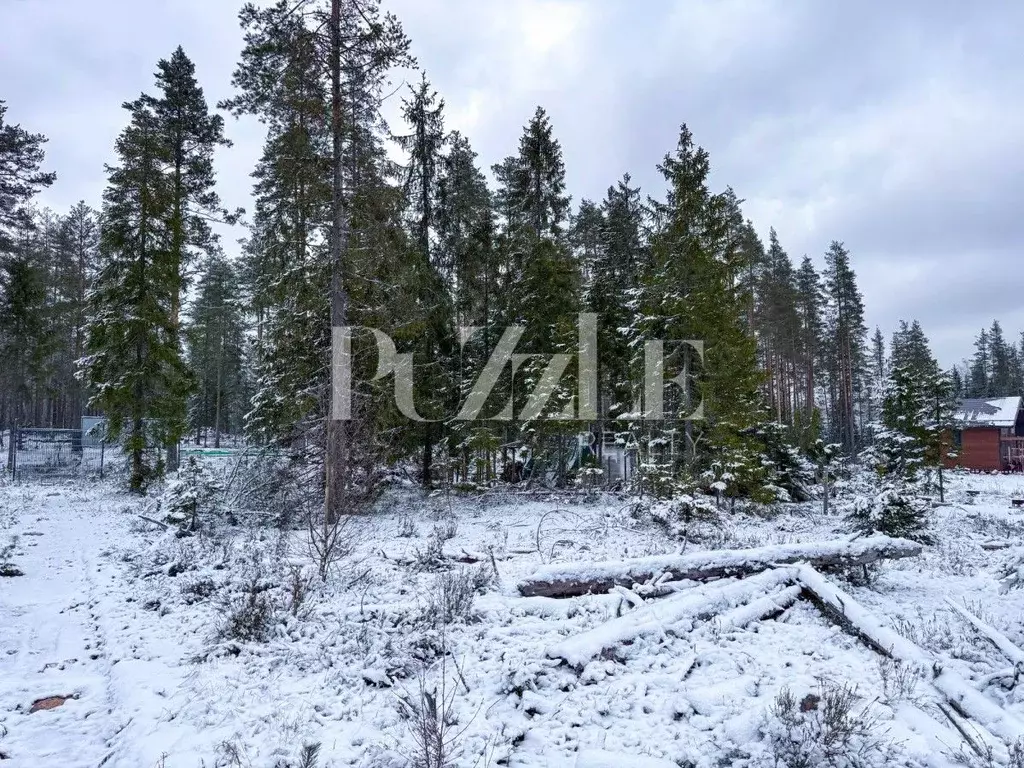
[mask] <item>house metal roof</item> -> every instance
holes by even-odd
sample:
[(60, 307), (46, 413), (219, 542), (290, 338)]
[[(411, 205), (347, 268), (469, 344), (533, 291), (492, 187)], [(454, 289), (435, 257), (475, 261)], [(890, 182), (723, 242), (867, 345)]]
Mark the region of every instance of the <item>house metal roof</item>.
[(958, 409), (953, 416), (956, 420), (970, 426), (999, 427), (1013, 427), (1020, 409), (1022, 397), (1017, 396), (994, 398), (969, 398), (961, 400)]

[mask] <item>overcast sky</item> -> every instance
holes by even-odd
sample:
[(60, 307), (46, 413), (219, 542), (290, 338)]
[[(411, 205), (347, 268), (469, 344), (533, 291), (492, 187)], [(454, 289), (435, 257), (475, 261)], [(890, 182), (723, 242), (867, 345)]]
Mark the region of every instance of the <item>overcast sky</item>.
[[(523, 125), (539, 103), (548, 110), (564, 150), (572, 198), (597, 198), (627, 170), (648, 194), (662, 192), (654, 166), (674, 146), (683, 121), (710, 152), (715, 186), (731, 185), (745, 201), (744, 210), (764, 236), (772, 225), (796, 263), (806, 252), (819, 263), (831, 239), (843, 240), (851, 251), (871, 324), (888, 334), (900, 319), (920, 319), (943, 364), (969, 355), (974, 334), (997, 317), (1012, 338), (1024, 327), (1024, 212), (1024, 58), (1021, 54), (1024, 2), (934, 0), (829, 3), (806, 0), (384, 0), (404, 23), (420, 63), (447, 102), (448, 126), (467, 133), (486, 167), (514, 151)], [(8, 120), (48, 135), (47, 164), (59, 177), (42, 202), (61, 211), (81, 198), (98, 205), (115, 137), (126, 122), (120, 104), (153, 87), (154, 64), (181, 43), (194, 62), (211, 104), (231, 93), (230, 78), (241, 45), (236, 0), (0, 0), (0, 97), (8, 102)], [(249, 208), (250, 173), (264, 138), (258, 124), (228, 119), (227, 131), (236, 146), (221, 153), (217, 170), (224, 204)]]

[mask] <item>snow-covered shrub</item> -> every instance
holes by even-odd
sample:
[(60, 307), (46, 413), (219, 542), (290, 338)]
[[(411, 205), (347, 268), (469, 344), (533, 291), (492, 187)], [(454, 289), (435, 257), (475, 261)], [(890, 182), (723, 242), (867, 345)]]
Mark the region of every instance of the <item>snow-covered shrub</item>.
[(18, 541), (17, 537), (12, 537), (8, 545), (0, 546), (0, 577), (13, 577), (22, 576), (23, 572), (12, 562)]
[(641, 495), (650, 495), (657, 499), (669, 499), (678, 494), (682, 489), (681, 483), (672, 470), (670, 464), (651, 461), (644, 461), (639, 463), (631, 479), (632, 490)]
[(874, 494), (855, 498), (848, 516), (855, 529), (866, 533), (877, 532), (890, 536), (906, 538), (925, 544), (933, 543), (934, 539), (929, 531), (930, 527), (931, 505), (929, 501), (913, 495), (908, 488), (891, 485)]
[(490, 569), (485, 565), (476, 570), (462, 569), (440, 573), (435, 577), (428, 603), (426, 616), (431, 623), (449, 624), (468, 621), (472, 616), (473, 605), (477, 592), (486, 588), (490, 582), (489, 573)]
[(995, 749), (991, 744), (979, 742), (976, 738), (969, 743), (964, 740), (957, 749), (945, 754), (959, 765), (969, 768), (1024, 768), (1024, 740), (1019, 739), (1009, 746), (1005, 761), (998, 757)]
[(433, 571), (446, 567), (447, 563), (443, 550), (443, 544), (444, 540), (441, 536), (437, 535), (437, 529), (430, 535), (423, 549), (417, 549), (414, 556), (414, 565), (418, 570)]
[(245, 577), (240, 590), (227, 599), (226, 612), (227, 616), (220, 632), (220, 638), (245, 642), (262, 642), (268, 638), (273, 627), (278, 622), (280, 609), (271, 590), (274, 584), (268, 579), (259, 561), (255, 560), (247, 568), (248, 572)]
[(188, 582), (182, 586), (181, 593), (185, 598), (185, 602), (190, 605), (209, 598), (216, 594), (218, 589), (217, 585), (211, 578), (200, 578)]
[(411, 516), (404, 514), (399, 518), (398, 525), (397, 536), (400, 538), (411, 538), (417, 535), (417, 528)]
[(720, 517), (720, 512), (714, 499), (698, 491), (686, 493), (670, 500), (657, 502), (649, 508), (652, 519), (662, 525), (673, 537), (691, 539), (694, 529), (704, 524), (717, 522)]
[(846, 684), (838, 684), (822, 680), (818, 692), (798, 697), (788, 688), (782, 688), (767, 712), (761, 727), (761, 732), (774, 768), (872, 768), (897, 764), (898, 748), (886, 740), (886, 730), (868, 707), (859, 707), (856, 688)]
[(464, 730), (459, 728), (454, 704), (457, 688), (443, 683), (438, 690), (431, 690), (421, 676), (418, 693), (399, 696), (399, 713), (407, 721), (411, 746), (408, 752), (409, 768), (451, 768), (458, 744), (458, 740)]
[(194, 456), (189, 456), (182, 464), (175, 477), (167, 486), (159, 501), (160, 508), (166, 522), (191, 530), (198, 529), (201, 520), (206, 519), (220, 508), (223, 497), (223, 485), (221, 479), (214, 474), (206, 464), (200, 461)]
[(1001, 593), (1005, 593), (1013, 589), (1024, 587), (1024, 547), (1015, 547), (1006, 551), (997, 563), (994, 570), (995, 574), (999, 581)]
[(890, 704), (903, 700), (908, 700), (912, 698), (916, 690), (920, 677), (918, 668), (914, 665), (906, 663), (899, 659), (880, 656), (878, 661), (879, 673), (882, 682), (884, 701)]
[(455, 538), (458, 532), (458, 525), (457, 520), (453, 517), (448, 517), (433, 527), (432, 535), (442, 543)]

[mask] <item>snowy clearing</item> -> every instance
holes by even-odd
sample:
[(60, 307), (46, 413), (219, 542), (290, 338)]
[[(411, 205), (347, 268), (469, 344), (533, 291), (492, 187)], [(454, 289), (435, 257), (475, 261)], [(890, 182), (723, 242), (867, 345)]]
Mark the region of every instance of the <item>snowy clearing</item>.
[[(316, 577), (301, 532), (242, 526), (184, 538), (140, 518), (144, 503), (103, 487), (0, 486), (0, 548), (17, 538), (9, 561), (23, 574), (0, 579), (0, 765), (39, 768), (298, 767), (304, 745), (320, 744), (317, 766), (402, 766), (416, 754), (415, 728), (426, 700), (434, 700), (455, 766), (639, 766), (771, 766), (794, 726), (781, 716), (786, 693), (804, 709), (823, 696), (852, 693), (854, 711), (869, 710), (872, 729), (854, 737), (864, 765), (943, 766), (1005, 764), (1024, 708), (1016, 683), (1024, 591), (1002, 592), (992, 569), (1001, 556), (982, 545), (1022, 538), (1024, 515), (1009, 502), (1024, 486), (1020, 477), (963, 475), (953, 478), (949, 504), (934, 511), (938, 542), (916, 557), (873, 564), (866, 584), (861, 570), (823, 575), (820, 590), (834, 589), (878, 621), (878, 636), (895, 639), (897, 661), (888, 660), (829, 619), (786, 580), (802, 567), (784, 567), (742, 580), (684, 584), (667, 598), (644, 586), (562, 599), (520, 596), (516, 585), (539, 570), (572, 572), (572, 565), (679, 553), (684, 545), (619, 497), (445, 497), (395, 491), (375, 516), (351, 520), (345, 534), (353, 549), (323, 586)], [(824, 520), (811, 504), (789, 507), (771, 520), (734, 516), (692, 527), (685, 551), (835, 540), (849, 535), (840, 515)], [(986, 708), (988, 722), (966, 719), (943, 700), (952, 679), (969, 687), (968, 716)], [(973, 755), (966, 739), (992, 748), (991, 763)], [(35, 701), (68, 696), (61, 705), (32, 712)], [(719, 607), (715, 617), (688, 608), (711, 600)]]

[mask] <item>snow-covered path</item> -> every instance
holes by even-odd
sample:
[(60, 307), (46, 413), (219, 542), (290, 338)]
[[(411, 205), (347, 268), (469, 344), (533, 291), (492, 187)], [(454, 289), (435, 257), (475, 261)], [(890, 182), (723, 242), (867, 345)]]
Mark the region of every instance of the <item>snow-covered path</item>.
[[(4, 766), (57, 767), (98, 766), (111, 754), (112, 744), (121, 725), (111, 687), (111, 665), (104, 628), (97, 606), (103, 585), (119, 578), (119, 569), (103, 555), (109, 543), (123, 534), (114, 515), (104, 514), (100, 525), (94, 504), (83, 504), (77, 493), (43, 494), (36, 498), (25, 493), (21, 509), (14, 509), (13, 527), (0, 533), (5, 544), (13, 534), (19, 538), (14, 561), (24, 576), (0, 579), (0, 751)], [(71, 696), (61, 707), (29, 713), (33, 701), (54, 696)]]

